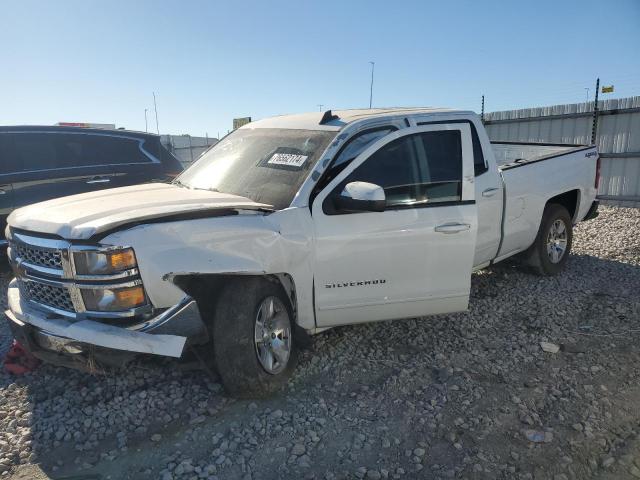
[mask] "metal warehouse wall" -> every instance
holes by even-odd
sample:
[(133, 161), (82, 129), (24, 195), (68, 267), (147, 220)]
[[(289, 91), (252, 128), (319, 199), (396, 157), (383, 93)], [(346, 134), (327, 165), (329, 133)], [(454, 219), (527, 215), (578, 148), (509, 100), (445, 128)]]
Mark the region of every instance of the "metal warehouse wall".
[[(599, 197), (609, 204), (640, 207), (640, 96), (599, 101), (599, 115), (596, 141), (601, 157), (601, 178), (599, 192)], [(511, 141), (585, 144), (591, 143), (591, 136), (594, 102), (581, 103), (496, 112), (485, 114), (485, 123), (489, 137), (494, 141)]]
[(218, 138), (200, 137), (194, 137), (186, 134), (184, 135), (161, 135), (161, 143), (173, 153), (180, 161), (185, 169), (194, 161), (212, 145), (218, 142)]

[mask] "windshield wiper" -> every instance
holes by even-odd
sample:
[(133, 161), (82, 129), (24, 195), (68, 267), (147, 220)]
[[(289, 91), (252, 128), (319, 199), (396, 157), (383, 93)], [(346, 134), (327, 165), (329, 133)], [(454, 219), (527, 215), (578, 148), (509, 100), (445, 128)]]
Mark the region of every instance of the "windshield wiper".
[(181, 184), (187, 188), (195, 190), (210, 191), (208, 192), (220, 193), (220, 191), (218, 189), (214, 188), (194, 187), (185, 185), (186, 184)]
[(173, 180), (171, 183), (180, 187), (189, 189), (192, 188), (188, 185), (184, 183), (179, 180)]

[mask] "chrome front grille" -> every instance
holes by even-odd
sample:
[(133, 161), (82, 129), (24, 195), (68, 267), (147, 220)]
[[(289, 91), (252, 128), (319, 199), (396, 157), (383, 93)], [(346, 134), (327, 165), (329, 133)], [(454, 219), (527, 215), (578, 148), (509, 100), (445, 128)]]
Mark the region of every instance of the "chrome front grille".
[(15, 252), (16, 256), (29, 264), (49, 268), (62, 270), (63, 269), (61, 252), (58, 250), (45, 248), (37, 246), (29, 245), (19, 242), (11, 242), (11, 247)]
[(74, 312), (74, 307), (69, 290), (65, 287), (59, 286), (55, 286), (43, 283), (32, 281), (23, 281), (19, 280), (19, 284), (20, 292), (29, 300), (51, 307), (70, 312)]
[(128, 309), (112, 311), (108, 310), (88, 311), (85, 302), (85, 291), (90, 290), (114, 290), (142, 285), (137, 267), (109, 274), (76, 274), (75, 258), (87, 251), (110, 251), (114, 246), (106, 246), (79, 244), (75, 245), (64, 239), (47, 238), (10, 229), (8, 237), (9, 246), (8, 251), (9, 260), (15, 273), (21, 297), (38, 308), (75, 320), (82, 318), (102, 320), (133, 318), (151, 311), (152, 307), (149, 303)]

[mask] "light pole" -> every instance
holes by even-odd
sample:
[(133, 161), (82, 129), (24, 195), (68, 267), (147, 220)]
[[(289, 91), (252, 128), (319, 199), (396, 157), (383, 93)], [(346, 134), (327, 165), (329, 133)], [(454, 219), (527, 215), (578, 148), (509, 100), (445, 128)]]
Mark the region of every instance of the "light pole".
[(586, 91), (586, 101), (589, 102), (589, 96), (590, 88), (586, 87), (584, 88)]
[(148, 109), (146, 108), (144, 109), (145, 119), (145, 132), (148, 132), (148, 128), (147, 113)]
[(153, 93), (154, 106), (156, 123), (157, 134), (159, 135), (158, 115), (157, 108), (155, 92), (151, 92)]
[(373, 84), (374, 80), (374, 72), (375, 62), (373, 61), (368, 62), (371, 64), (371, 74), (370, 93), (370, 100), (369, 107), (371, 110), (372, 106)]

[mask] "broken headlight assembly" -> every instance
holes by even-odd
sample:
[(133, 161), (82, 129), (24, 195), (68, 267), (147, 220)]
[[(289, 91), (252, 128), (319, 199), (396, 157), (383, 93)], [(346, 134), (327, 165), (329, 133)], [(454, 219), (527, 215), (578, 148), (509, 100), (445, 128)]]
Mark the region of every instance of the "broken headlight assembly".
[(73, 252), (74, 260), (75, 273), (79, 275), (112, 275), (136, 268), (137, 264), (134, 252), (132, 248), (110, 248), (108, 249), (84, 249)]
[(82, 289), (82, 296), (86, 310), (100, 312), (113, 312), (130, 310), (147, 304), (146, 297), (142, 284), (133, 286), (120, 288)]
[[(129, 247), (109, 246), (86, 247), (78, 246), (72, 250), (74, 278), (79, 281), (77, 287), (81, 293), (84, 310), (91, 312), (124, 312), (137, 311), (141, 307), (148, 305), (148, 300), (142, 282), (138, 277), (137, 260), (133, 249)], [(92, 282), (90, 286), (83, 282)]]

